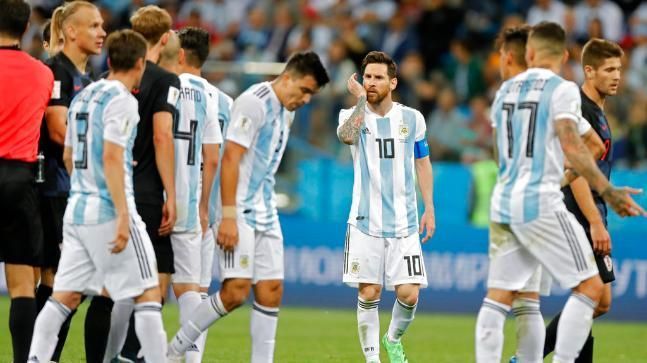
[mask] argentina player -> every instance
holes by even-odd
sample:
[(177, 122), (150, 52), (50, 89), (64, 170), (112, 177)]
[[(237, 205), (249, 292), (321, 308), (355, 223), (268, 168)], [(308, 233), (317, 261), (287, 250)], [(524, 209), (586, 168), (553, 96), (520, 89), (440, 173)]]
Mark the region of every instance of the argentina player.
[(42, 310), (36, 322), (28, 362), (49, 362), (57, 341), (57, 334), (66, 317), (79, 305), (82, 293), (99, 295), (104, 287), (113, 300), (135, 298), (135, 310), (136, 328), (146, 359), (152, 362), (161, 362), (165, 360), (166, 335), (162, 323), (156, 261), (152, 246), (144, 225), (136, 210), (133, 189), (132, 151), (139, 119), (136, 100), (129, 92), (140, 83), (145, 67), (146, 43), (143, 37), (129, 30), (112, 33), (108, 40), (108, 57), (111, 71), (108, 78), (89, 85), (72, 102), (68, 114), (70, 121), (66, 132), (64, 158), (66, 167), (71, 174), (70, 198), (64, 217), (64, 234), (62, 254), (53, 294)]
[[(426, 138), (426, 122), (419, 111), (392, 101), (391, 94), (397, 85), (397, 65), (386, 53), (373, 51), (362, 61), (363, 85), (358, 82), (355, 73), (348, 81), (348, 90), (359, 99), (355, 108), (340, 111), (337, 133), (340, 140), (351, 147), (354, 167), (353, 196), (345, 244), (343, 282), (358, 287), (357, 319), (360, 343), (367, 362), (379, 362), (379, 325), (378, 306), (383, 285), (396, 291), (397, 298), (393, 307), (391, 323), (382, 340), (391, 362), (407, 362), (400, 339), (414, 318), (418, 300), (419, 288), (428, 286), (419, 233), (426, 231), (423, 243), (431, 237), (435, 228), (433, 200), (433, 175)], [(417, 177), (425, 208), (419, 226), (416, 196), (414, 170)]]

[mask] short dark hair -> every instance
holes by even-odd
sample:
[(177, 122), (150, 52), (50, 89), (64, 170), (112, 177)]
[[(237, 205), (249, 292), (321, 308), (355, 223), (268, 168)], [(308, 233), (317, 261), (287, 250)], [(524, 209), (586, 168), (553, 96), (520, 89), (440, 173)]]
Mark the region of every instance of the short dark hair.
[(303, 76), (311, 75), (316, 81), (318, 86), (322, 87), (330, 81), (329, 77), (318, 55), (312, 51), (305, 52), (298, 52), (290, 56), (283, 72), (287, 72)]
[(134, 31), (126, 29), (126, 30), (117, 31), (110, 34), (107, 39), (108, 58), (111, 71), (116, 72), (123, 71), (127, 71), (133, 68), (138, 60), (146, 57), (147, 47), (147, 43), (144, 37), (138, 33)]
[(27, 27), (29, 21), (31, 10), (29, 5), (24, 0), (0, 0), (0, 25), (0, 33), (16, 39), (21, 38)]
[(51, 20), (47, 20), (43, 26), (42, 31), (42, 40), (49, 43), (51, 34)]
[(588, 41), (584, 46), (582, 52), (582, 66), (591, 66), (596, 69), (602, 65), (607, 58), (623, 58), (624, 52), (620, 46), (616, 43), (605, 39), (593, 38)]
[(379, 51), (370, 51), (364, 58), (361, 65), (361, 73), (364, 74), (365, 69), (368, 64), (385, 64), (387, 67), (387, 73), (390, 79), (397, 77), (397, 66), (394, 60), (387, 54), (383, 52)]
[(538, 42), (538, 48), (546, 52), (551, 55), (562, 55), (566, 47), (566, 36), (565, 31), (562, 26), (554, 22), (543, 21), (533, 26), (528, 37), (528, 42)]
[(512, 52), (515, 62), (519, 65), (526, 66), (525, 55), (525, 49), (531, 27), (527, 25), (523, 25), (504, 29), (498, 35), (495, 45), (497, 50), (503, 48), (504, 50)]
[(204, 29), (193, 27), (188, 27), (180, 30), (178, 33), (182, 49), (184, 49), (187, 63), (194, 67), (201, 68), (209, 55), (210, 39), (209, 33)]

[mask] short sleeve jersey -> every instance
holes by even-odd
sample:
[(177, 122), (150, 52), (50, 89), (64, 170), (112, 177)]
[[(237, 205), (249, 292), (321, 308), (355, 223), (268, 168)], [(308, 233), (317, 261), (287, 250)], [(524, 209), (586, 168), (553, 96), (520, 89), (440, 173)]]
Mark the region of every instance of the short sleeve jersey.
[[(601, 139), (605, 147), (604, 153), (597, 161), (597, 165), (607, 178), (610, 178), (612, 163), (613, 148), (612, 147), (612, 137), (609, 123), (603, 110), (582, 91), (581, 92), (582, 103), (581, 110), (583, 118), (595, 131)], [(569, 211), (574, 214), (577, 219), (587, 232), (589, 231), (589, 225), (588, 221), (578, 206), (570, 187), (566, 187), (561, 190), (564, 194), (564, 201)], [(601, 196), (595, 191), (592, 191), (594, 201), (605, 224), (606, 224), (607, 215), (608, 211), (605, 203)]]
[[(348, 222), (366, 234), (378, 237), (392, 238), (406, 237), (418, 232), (418, 217), (415, 182), (415, 143), (426, 140), (426, 124), (423, 116), (419, 111), (395, 102), (390, 111), (382, 117), (365, 107), (364, 125), (360, 132), (358, 143), (350, 146), (353, 160), (354, 174), (353, 196)], [(338, 131), (354, 109), (340, 110)]]
[(17, 47), (0, 47), (0, 158), (28, 162), (36, 161), (40, 130), (44, 111), (50, 98), (53, 85), (53, 76), (50, 69)]
[(139, 104), (139, 112), (140, 120), (133, 152), (135, 162), (134, 171), (134, 179), (135, 197), (138, 203), (163, 204), (164, 200), (164, 188), (157, 167), (155, 150), (153, 140), (153, 117), (156, 112), (168, 112), (177, 119), (177, 104), (179, 97), (180, 80), (177, 76), (163, 69), (154, 63), (147, 61), (145, 71), (139, 87), (133, 93)]
[[(223, 138), (225, 140), (231, 117), (231, 108), (233, 103), (233, 99), (222, 91), (211, 84), (209, 89), (212, 94), (217, 95), (218, 103), (218, 120)], [(216, 222), (222, 205), (220, 195), (220, 176), (222, 156), (224, 155), (224, 143), (220, 148), (218, 167), (212, 188), (212, 190), (209, 201), (209, 223), (210, 225)]]
[[(81, 73), (67, 56), (62, 51), (47, 59), (45, 63), (52, 71), (54, 75), (54, 83), (50, 100), (48, 106), (61, 106), (69, 108), (73, 98), (83, 90), (88, 85), (96, 79), (95, 75), (91, 72), (85, 73)], [(70, 188), (70, 179), (62, 160), (63, 146), (58, 144), (51, 140), (47, 126), (46, 121), (43, 120), (41, 131), (40, 148), (44, 155), (46, 164), (45, 175), (45, 181), (41, 188), (41, 193), (46, 196), (59, 196), (66, 195)]]
[(124, 148), (124, 178), (126, 198), (130, 212), (135, 214), (135, 205), (133, 188), (132, 151), (135, 139), (139, 117), (137, 113), (137, 101), (121, 82), (113, 80), (101, 80), (88, 86), (74, 99), (68, 111), (69, 122), (66, 133), (65, 146), (72, 148), (73, 160), (70, 195), (64, 218), (65, 223), (84, 225), (105, 223), (116, 218), (116, 212), (107, 186), (103, 158), (105, 142), (110, 142)]
[(174, 120), (173, 127), (175, 151), (175, 173), (177, 218), (174, 228), (175, 232), (199, 230), (199, 202), (201, 193), (202, 177), (201, 169), (203, 144), (223, 144), (222, 136), (218, 116), (218, 94), (214, 93), (208, 81), (200, 77), (186, 73), (179, 76), (181, 84), (178, 106), (178, 117)]
[(248, 149), (240, 162), (236, 201), (238, 210), (248, 225), (260, 231), (265, 231), (276, 226), (278, 222), (278, 215), (274, 190), (275, 176), (287, 144), (290, 127), (294, 118), (294, 112), (288, 111), (282, 106), (273, 90), (271, 83), (263, 82), (252, 86), (236, 99), (232, 107), (231, 123), (228, 128), (226, 138), (227, 142), (233, 142)]
[(577, 84), (563, 79), (548, 69), (532, 68), (503, 83), (496, 96), (491, 109), (491, 119), (497, 131), (496, 143), (499, 157), (499, 169), (497, 181), (491, 200), (491, 220), (498, 223), (514, 224), (531, 222), (544, 213), (548, 213), (563, 203), (563, 196), (560, 190), (560, 184), (564, 171), (564, 155), (554, 125), (556, 120), (569, 119), (576, 123), (579, 133), (583, 133), (591, 127), (581, 117), (581, 99)]

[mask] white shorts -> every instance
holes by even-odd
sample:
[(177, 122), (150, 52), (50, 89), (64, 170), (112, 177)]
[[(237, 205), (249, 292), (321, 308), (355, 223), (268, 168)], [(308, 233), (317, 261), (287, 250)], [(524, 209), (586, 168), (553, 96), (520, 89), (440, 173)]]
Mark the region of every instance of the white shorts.
[[(491, 223), (489, 253), (490, 260), (488, 280), (488, 287), (512, 291), (535, 291), (546, 290), (541, 288), (543, 278), (548, 273), (559, 282), (563, 288), (573, 288), (583, 281), (598, 274), (597, 267), (591, 247), (586, 237), (584, 230), (571, 213), (564, 209), (550, 214), (543, 215), (530, 223), (510, 225)], [(543, 267), (537, 271), (539, 265)]]
[(110, 253), (110, 244), (114, 241), (116, 230), (116, 220), (101, 224), (89, 225), (78, 225), (65, 223), (63, 229), (63, 242), (60, 261), (54, 284), (53, 291), (64, 291), (79, 292), (90, 295), (98, 295), (105, 286), (113, 301), (140, 296), (145, 290), (158, 286), (157, 264), (153, 248), (144, 224), (139, 216), (131, 211), (130, 238), (124, 250), (117, 254)]
[(552, 285), (552, 279), (549, 273), (540, 265), (539, 265), (533, 273), (530, 278), (519, 291), (522, 292), (533, 292), (538, 293), (543, 296), (549, 296)]
[(173, 250), (174, 260), (174, 266), (175, 272), (172, 276), (172, 283), (178, 283), (199, 284), (201, 275), (201, 251), (202, 235), (201, 231), (188, 231), (186, 232), (173, 232), (170, 237)]
[(343, 282), (353, 287), (357, 287), (361, 283), (384, 285), (389, 290), (393, 290), (395, 286), (406, 284), (418, 284), (423, 288), (427, 286), (427, 279), (419, 235), (415, 233), (409, 236), (401, 238), (387, 238), (371, 236), (362, 232), (354, 226), (349, 224), (347, 229), (344, 258)]
[(251, 279), (253, 283), (264, 280), (283, 280), (284, 276), (284, 264), (283, 237), (282, 232), (278, 223), (272, 229), (265, 231), (259, 231), (254, 229), (241, 219), (237, 220), (239, 239), (238, 243), (233, 251), (225, 251), (220, 248), (216, 249), (219, 263), (220, 275), (221, 281), (233, 278)]
[(215, 229), (209, 228), (204, 236), (203, 236), (201, 244), (201, 257), (202, 263), (201, 263), (200, 286), (202, 288), (208, 288), (211, 283), (213, 275), (213, 268), (214, 258), (216, 246), (214, 233), (216, 233)]

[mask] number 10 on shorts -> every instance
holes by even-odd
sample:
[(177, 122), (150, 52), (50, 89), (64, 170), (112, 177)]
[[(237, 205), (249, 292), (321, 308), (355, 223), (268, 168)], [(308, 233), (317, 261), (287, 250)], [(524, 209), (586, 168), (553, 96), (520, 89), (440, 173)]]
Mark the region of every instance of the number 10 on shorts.
[(420, 255), (413, 255), (411, 256), (405, 256), (403, 257), (407, 264), (408, 271), (408, 275), (411, 276), (422, 276), (422, 272), (421, 261)]

